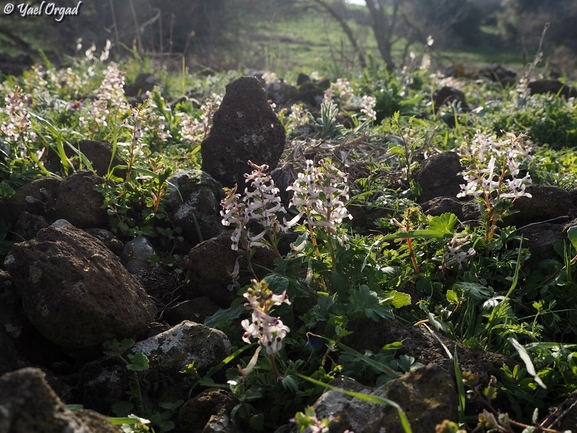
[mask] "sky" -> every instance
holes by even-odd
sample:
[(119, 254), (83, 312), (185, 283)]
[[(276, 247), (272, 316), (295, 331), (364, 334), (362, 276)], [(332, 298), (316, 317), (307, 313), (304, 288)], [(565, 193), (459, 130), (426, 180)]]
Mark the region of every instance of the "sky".
[(346, 0), (347, 3), (355, 4), (360, 5), (365, 5), (365, 0)]

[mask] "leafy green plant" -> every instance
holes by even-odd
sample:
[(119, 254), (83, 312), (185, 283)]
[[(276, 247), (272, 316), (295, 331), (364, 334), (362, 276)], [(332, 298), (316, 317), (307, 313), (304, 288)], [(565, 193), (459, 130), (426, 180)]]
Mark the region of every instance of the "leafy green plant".
[[(105, 355), (117, 358), (124, 364), (126, 369), (131, 372), (130, 389), (125, 392), (130, 400), (117, 402), (112, 408), (115, 413), (124, 417), (135, 410), (140, 414), (146, 416), (159, 429), (159, 433), (174, 430), (175, 424), (172, 420), (174, 414), (184, 401), (181, 400), (160, 402), (157, 407), (150, 407), (146, 394), (149, 390), (149, 386), (146, 377), (150, 369), (150, 362), (148, 358), (145, 354), (139, 352), (135, 353), (126, 353), (134, 346), (135, 341), (131, 339), (125, 339), (121, 341), (114, 339), (105, 342), (103, 346)], [(142, 430), (143, 426), (138, 425)]]

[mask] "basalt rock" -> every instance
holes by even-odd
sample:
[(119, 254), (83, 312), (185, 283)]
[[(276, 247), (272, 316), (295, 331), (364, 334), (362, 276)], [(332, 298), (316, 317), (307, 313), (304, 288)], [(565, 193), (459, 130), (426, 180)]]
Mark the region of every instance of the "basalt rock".
[(271, 170), (275, 168), (284, 150), (286, 135), (283, 127), (268, 103), (265, 92), (256, 78), (250, 77), (241, 77), (226, 86), (226, 93), (220, 106), (213, 116), (213, 123), (209, 135), (201, 144), (202, 164), (202, 170), (208, 173), (224, 186), (244, 185), (244, 174), (253, 170), (247, 163), (249, 160), (257, 164), (267, 164)]
[[(126, 350), (123, 356), (128, 358), (136, 354), (144, 354), (150, 361), (148, 371), (152, 377), (175, 379), (159, 385), (149, 392), (148, 398), (158, 402), (168, 398), (187, 399), (191, 388), (199, 378), (229, 355), (232, 350), (229, 340), (222, 332), (191, 321), (184, 321), (179, 324), (154, 336), (138, 342), (132, 347)], [(113, 404), (126, 398), (126, 393), (134, 376), (118, 358), (104, 357), (85, 364), (79, 372), (79, 381), (83, 384), (72, 397), (86, 407), (100, 412), (108, 411)], [(193, 365), (198, 375), (189, 375), (182, 373), (189, 365)]]
[(532, 95), (539, 94), (546, 94), (559, 95), (565, 98), (577, 97), (577, 88), (564, 84), (557, 80), (535, 80), (537, 81), (529, 82), (528, 86)]
[(58, 189), (63, 180), (58, 176), (43, 177), (30, 182), (17, 189), (13, 197), (8, 199), (0, 198), (0, 219), (10, 223), (15, 223), (19, 218), (21, 213), (25, 211), (33, 215), (42, 215), (48, 220), (54, 218), (56, 205), (56, 200)]
[(101, 185), (105, 182), (104, 179), (90, 171), (85, 170), (74, 173), (64, 180), (59, 186), (57, 194), (56, 207), (56, 215), (60, 218), (64, 218), (72, 224), (80, 228), (85, 228), (100, 227), (107, 224), (109, 218), (106, 209), (103, 208), (104, 200), (103, 195), (94, 189), (97, 186)]
[[(97, 175), (102, 176), (106, 175), (110, 169), (121, 165), (126, 164), (117, 154), (113, 156), (113, 147), (109, 142), (103, 141), (85, 140), (81, 140), (71, 146), (64, 146), (64, 152), (77, 170), (80, 166), (78, 151), (89, 161)], [(45, 164), (50, 170), (54, 172), (63, 170), (60, 158), (56, 153), (51, 151), (46, 159)], [(124, 178), (126, 174), (126, 169), (115, 169), (113, 173), (117, 176)]]
[(513, 208), (517, 213), (505, 218), (504, 225), (514, 225), (518, 227), (537, 222), (543, 222), (558, 218), (557, 222), (564, 222), (560, 219), (568, 220), (572, 205), (572, 198), (571, 193), (555, 186), (535, 185), (530, 185), (525, 189), (533, 197), (520, 197), (513, 203)]
[[(219, 306), (227, 309), (231, 302), (236, 299), (238, 288), (249, 282), (246, 259), (236, 251), (231, 250), (230, 230), (217, 237), (203, 242), (195, 246), (189, 253), (186, 264), (188, 269), (187, 277), (183, 290), (185, 299), (193, 299), (203, 296), (207, 296)], [(263, 278), (265, 274), (264, 269), (272, 269), (274, 265), (275, 254), (269, 249), (259, 247), (252, 258), (253, 268), (260, 274), (258, 278)], [(238, 280), (233, 276), (236, 265), (240, 274)]]
[[(455, 382), (449, 373), (436, 365), (431, 365), (414, 370), (375, 389), (365, 387), (348, 378), (339, 378), (331, 384), (349, 391), (365, 393), (375, 397), (387, 398), (396, 402), (404, 411), (413, 431), (434, 432), (437, 424), (441, 424), (444, 419), (457, 419), (457, 413), (458, 401)], [(390, 433), (400, 433), (404, 432), (395, 408), (391, 406), (385, 406), (346, 396), (333, 390), (328, 390), (317, 401), (314, 406), (317, 417), (328, 419), (330, 431), (342, 432), (346, 430), (361, 431), (365, 433), (377, 433), (383, 431)]]
[(226, 433), (234, 431), (230, 417), (230, 412), (238, 402), (237, 398), (229, 391), (221, 389), (216, 389), (212, 388), (204, 391), (184, 404), (179, 411), (177, 432), (182, 433), (206, 433), (210, 431)]
[(454, 152), (445, 152), (426, 159), (414, 173), (414, 178), (420, 185), (422, 192), (418, 199), (418, 203), (423, 203), (435, 197), (445, 196), (454, 197), (459, 193), (461, 189), (460, 185), (466, 183), (460, 173), (464, 170), (461, 165), (459, 156)]
[(156, 308), (144, 290), (122, 265), (117, 257), (97, 239), (64, 220), (60, 220), (39, 232), (34, 240), (15, 244), (4, 263), (22, 299), (24, 315), (46, 338), (64, 348), (73, 350), (99, 347), (105, 340), (134, 337), (154, 319)]
[[(0, 426), (1, 432), (21, 433), (40, 432), (47, 433), (59, 433), (63, 432), (78, 433), (118, 433), (122, 431), (111, 424), (102, 416), (91, 416), (88, 420), (88, 415), (78, 416), (68, 409), (46, 382), (44, 375), (39, 369), (31, 368), (26, 368), (3, 375), (0, 379)], [(87, 422), (83, 421), (83, 417)]]
[(224, 230), (221, 220), (220, 211), (220, 201), (225, 197), (222, 188), (209, 174), (199, 170), (178, 171), (168, 182), (170, 192), (166, 198), (167, 207), (174, 225), (182, 228), (182, 234), (186, 241), (195, 246), (200, 242), (220, 235)]
[(439, 90), (435, 92), (434, 97), (434, 104), (435, 110), (439, 110), (440, 107), (444, 105), (453, 105), (451, 104), (459, 105), (463, 111), (470, 111), (470, 108), (466, 101), (465, 94), (461, 91), (453, 87), (445, 86)]

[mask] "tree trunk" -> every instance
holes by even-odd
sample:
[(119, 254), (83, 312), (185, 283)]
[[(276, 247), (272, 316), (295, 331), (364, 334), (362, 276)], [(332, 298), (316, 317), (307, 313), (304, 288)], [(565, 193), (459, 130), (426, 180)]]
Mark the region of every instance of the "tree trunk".
[(380, 0), (366, 0), (366, 4), (370, 12), (373, 19), (372, 27), (377, 43), (379, 51), (386, 64), (389, 71), (393, 71), (395, 69), (395, 65), (393, 61), (391, 52), (392, 48), (392, 40), (393, 32), (399, 5), (398, 1), (394, 1), (393, 14), (390, 21), (388, 19), (386, 14), (384, 1)]
[(313, 0), (317, 3), (326, 9), (337, 21), (347, 36), (348, 39), (358, 56), (359, 62), (361, 67), (364, 68), (367, 66), (363, 51), (362, 51), (358, 45), (355, 37), (352, 30), (343, 17), (339, 14), (337, 10), (329, 5), (329, 4), (322, 0)]

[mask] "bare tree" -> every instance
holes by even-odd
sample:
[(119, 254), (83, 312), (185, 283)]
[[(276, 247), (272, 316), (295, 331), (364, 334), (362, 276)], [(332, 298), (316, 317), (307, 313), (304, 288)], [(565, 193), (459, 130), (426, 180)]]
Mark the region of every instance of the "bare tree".
[[(356, 38), (352, 30), (346, 21), (343, 15), (333, 6), (326, 0), (312, 0), (314, 1), (325, 9), (339, 24), (343, 30), (356, 53), (358, 57), (360, 66), (364, 69), (366, 66), (366, 62), (363, 50), (359, 46)], [(339, 0), (342, 6), (344, 6), (343, 1)]]
[(392, 59), (392, 49), (394, 38), (394, 33), (399, 11), (400, 0), (392, 0), (392, 13), (388, 17), (386, 10), (386, 0), (366, 0), (366, 4), (372, 16), (372, 27), (379, 51), (389, 71), (395, 70), (395, 65)]

